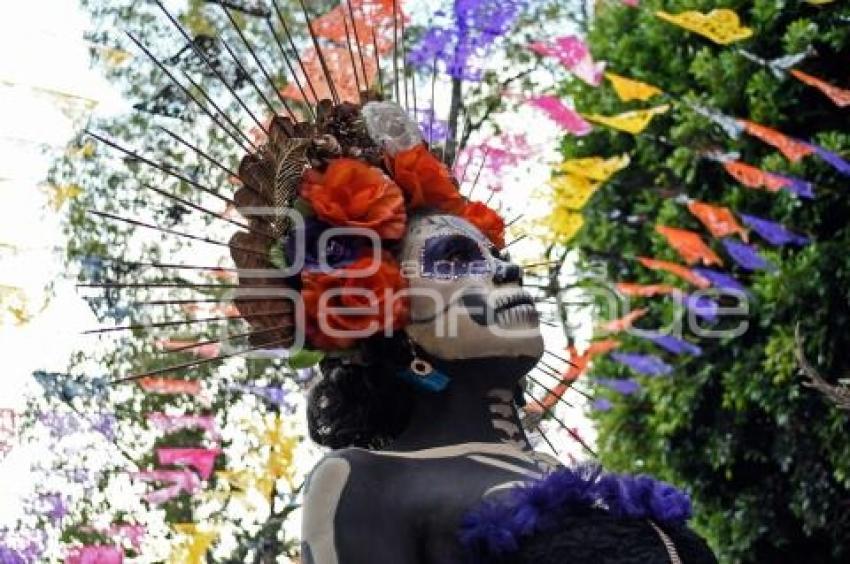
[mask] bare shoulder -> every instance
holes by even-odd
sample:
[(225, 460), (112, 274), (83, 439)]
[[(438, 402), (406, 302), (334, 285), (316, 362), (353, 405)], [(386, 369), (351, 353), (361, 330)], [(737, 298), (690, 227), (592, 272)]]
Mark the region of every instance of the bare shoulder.
[[(405, 562), (409, 560), (372, 553), (380, 548), (361, 541), (377, 530), (391, 531), (393, 522), (388, 519), (390, 512), (382, 478), (387, 479), (374, 466), (376, 458), (367, 451), (353, 448), (330, 452), (312, 470), (305, 485), (302, 525), (302, 559), (307, 564), (322, 564), (388, 562)], [(381, 550), (389, 550), (387, 543), (383, 543)]]
[(305, 484), (305, 499), (306, 503), (314, 504), (319, 503), (326, 504), (331, 502), (336, 506), (343, 495), (347, 485), (352, 481), (353, 477), (360, 477), (367, 473), (375, 463), (375, 457), (367, 450), (356, 448), (348, 448), (333, 451), (324, 456), (314, 467), (310, 473)]

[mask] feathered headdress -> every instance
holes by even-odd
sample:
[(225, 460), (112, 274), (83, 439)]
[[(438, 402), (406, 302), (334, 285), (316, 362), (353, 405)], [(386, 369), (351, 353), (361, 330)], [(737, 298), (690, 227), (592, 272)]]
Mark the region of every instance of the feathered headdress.
[[(314, 60), (304, 62), (296, 53), (305, 84), (293, 73), (293, 81), (307, 118), (302, 120), (281, 95), (285, 115), (276, 111), (266, 123), (257, 122), (262, 141), (237, 136), (220, 122), (226, 114), (214, 114), (132, 35), (132, 39), (169, 77), (246, 151), (234, 176), (239, 186), (232, 198), (222, 197), (242, 217), (229, 221), (240, 228), (227, 244), (239, 277), (232, 300), (241, 317), (251, 325), (250, 350), (289, 348), (303, 343), (296, 337), (306, 335), (306, 346), (327, 350), (349, 348), (356, 342), (324, 335), (317, 320), (322, 311), (321, 294), (329, 289), (366, 290), (380, 295), (404, 289), (405, 281), (391, 250), (404, 237), (408, 215), (415, 210), (434, 210), (457, 215), (477, 226), (498, 247), (504, 246), (505, 222), (484, 203), (468, 201), (459, 191), (459, 184), (448, 167), (429, 147), (418, 124), (400, 104), (402, 96), (396, 87), (396, 101), (385, 101), (378, 57), (382, 49), (372, 31), (374, 65), (365, 64), (359, 28), (362, 23), (350, 4), (338, 14), (347, 43), (351, 69), (342, 85), (335, 82), (317, 35), (340, 32), (328, 22), (312, 22), (303, 8), (314, 49)], [(402, 328), (406, 322), (407, 302), (399, 299), (388, 315), (331, 317), (329, 323), (343, 328), (375, 327), (375, 332)], [(342, 291), (331, 304), (338, 312), (362, 304)], [(177, 174), (92, 133), (97, 138), (168, 173)], [(244, 36), (239, 34), (264, 76), (272, 80)], [(317, 64), (324, 80), (312, 80), (304, 65)], [(404, 81), (396, 64), (396, 38), (393, 44), (393, 69), (396, 85)], [(333, 227), (360, 231), (330, 237), (322, 235)], [(347, 270), (374, 270), (373, 276), (348, 277)], [(393, 2), (386, 7), (394, 22), (403, 20)], [(178, 22), (157, 2), (186, 40), (190, 38)], [(200, 58), (218, 73), (199, 47), (190, 41)], [(345, 101), (340, 92), (350, 92), (353, 85), (356, 99)], [(235, 29), (240, 30), (229, 11), (225, 10)], [(285, 25), (283, 29), (291, 45), (293, 41)]]

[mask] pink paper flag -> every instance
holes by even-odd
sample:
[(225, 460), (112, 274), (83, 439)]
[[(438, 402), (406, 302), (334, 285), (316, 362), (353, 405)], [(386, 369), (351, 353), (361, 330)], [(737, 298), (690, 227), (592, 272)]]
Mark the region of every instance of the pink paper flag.
[(168, 501), (178, 496), (183, 492), (192, 495), (201, 490), (201, 481), (195, 473), (187, 469), (181, 470), (153, 470), (131, 473), (131, 477), (138, 479), (145, 482), (160, 482), (172, 484), (164, 488), (147, 493), (143, 497), (144, 500), (153, 505), (159, 505)]
[(123, 549), (116, 546), (94, 545), (78, 547), (71, 549), (64, 560), (65, 564), (123, 564)]
[[(458, 177), (465, 181), (471, 180), (477, 173), (477, 169), (483, 166), (483, 170), (495, 177), (500, 177), (514, 167), (518, 166), (535, 154), (536, 149), (529, 143), (526, 134), (506, 134), (489, 137), (480, 143), (468, 146), (462, 150), (456, 161), (455, 172)], [(466, 170), (467, 176), (463, 177)]]
[(597, 87), (601, 82), (605, 67), (605, 62), (594, 62), (587, 46), (579, 37), (570, 35), (555, 39), (554, 44), (535, 42), (530, 45), (531, 49), (541, 55), (555, 57), (574, 75), (588, 84)]
[(548, 116), (559, 125), (571, 133), (577, 136), (583, 136), (589, 134), (593, 127), (586, 121), (574, 110), (566, 106), (556, 96), (546, 95), (533, 97), (529, 99), (530, 103), (540, 109), (547, 113)]
[(204, 480), (208, 480), (213, 470), (216, 458), (221, 454), (221, 450), (217, 448), (210, 449), (198, 448), (157, 448), (157, 457), (161, 465), (176, 465), (193, 467)]
[(187, 415), (173, 416), (158, 412), (147, 414), (147, 420), (149, 425), (166, 434), (181, 430), (187, 429), (198, 428), (203, 430), (213, 439), (218, 439), (219, 435), (214, 416), (210, 415)]

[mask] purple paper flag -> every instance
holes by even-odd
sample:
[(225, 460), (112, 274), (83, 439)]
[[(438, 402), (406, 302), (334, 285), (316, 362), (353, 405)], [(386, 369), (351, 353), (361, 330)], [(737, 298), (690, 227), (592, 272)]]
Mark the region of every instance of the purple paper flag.
[(279, 408), (290, 407), (286, 399), (287, 393), (281, 386), (262, 386), (242, 384), (237, 383), (229, 386), (231, 390), (255, 395), (269, 403), (278, 406)]
[(42, 494), (41, 499), (46, 503), (45, 514), (53, 524), (60, 523), (69, 513), (69, 509), (65, 500), (61, 494), (57, 493), (52, 493), (50, 494)]
[(797, 245), (805, 245), (811, 242), (809, 238), (792, 232), (779, 223), (744, 214), (739, 214), (745, 224), (756, 232), (764, 239), (775, 246), (782, 246), (790, 244)]
[(678, 293), (673, 295), (675, 300), (697, 316), (709, 322), (713, 322), (717, 320), (719, 304), (710, 297), (700, 293), (690, 294), (684, 294)]
[(613, 404), (610, 400), (603, 398), (592, 400), (591, 404), (591, 408), (597, 411), (605, 412), (609, 411), (613, 408)]
[(603, 378), (595, 378), (595, 381), (599, 384), (608, 388), (622, 395), (631, 395), (637, 393), (641, 389), (640, 384), (633, 380), (629, 379)]
[(444, 65), (448, 74), (457, 79), (477, 81), (482, 78), (488, 50), (497, 39), (509, 31), (520, 15), (524, 2), (516, 0), (454, 0), (451, 20), (445, 19), (426, 30), (418, 44), (411, 49), (407, 58), (411, 65), (430, 69), (436, 60)]
[(693, 344), (683, 339), (680, 339), (671, 335), (663, 335), (659, 334), (646, 337), (650, 341), (671, 353), (678, 355), (702, 356), (702, 349), (698, 346)]
[(745, 294), (748, 293), (746, 288), (732, 276), (716, 270), (699, 267), (691, 269), (701, 276), (709, 280), (715, 288), (737, 291)]
[(663, 376), (671, 373), (673, 369), (661, 359), (653, 355), (632, 353), (619, 353), (615, 352), (610, 354), (611, 358), (615, 361), (641, 374), (651, 376)]
[(724, 238), (722, 243), (727, 252), (738, 265), (742, 268), (749, 271), (764, 270), (775, 270), (776, 267), (759, 254), (757, 249), (753, 246), (739, 242), (730, 238)]
[(25, 560), (18, 552), (7, 546), (0, 545), (0, 564), (27, 564)]
[(792, 192), (800, 198), (813, 199), (815, 198), (814, 187), (812, 183), (798, 178), (775, 173), (771, 173), (771, 175), (778, 177), (785, 181), (785, 185), (783, 187)]
[(850, 176), (850, 164), (837, 154), (814, 144), (809, 145), (814, 151), (816, 155), (829, 164), (840, 173), (846, 176)]
[(435, 112), (428, 108), (423, 109), (419, 109), (417, 113), (417, 119), (423, 139), (430, 144), (434, 144), (446, 140), (448, 133), (448, 125), (446, 121), (438, 118)]
[(81, 427), (78, 417), (74, 414), (65, 414), (54, 411), (40, 414), (38, 417), (39, 421), (46, 426), (49, 430), (51, 438), (60, 439), (80, 431)]
[(114, 414), (106, 413), (100, 413), (92, 423), (92, 429), (105, 437), (108, 441), (115, 441), (117, 437), (115, 428), (117, 424), (117, 418)]

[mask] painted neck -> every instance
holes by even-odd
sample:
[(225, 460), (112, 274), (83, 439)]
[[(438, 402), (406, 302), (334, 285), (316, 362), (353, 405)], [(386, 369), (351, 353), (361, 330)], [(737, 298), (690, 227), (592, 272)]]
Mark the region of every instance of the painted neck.
[(494, 359), (484, 359), (445, 363), (435, 363), (435, 367), (449, 376), (451, 381), (446, 389), (437, 393), (422, 390), (418, 392), (409, 423), (404, 432), (390, 445), (389, 450), (414, 450), (473, 442), (513, 444), (523, 450), (532, 450), (521, 427), (513, 400), (516, 384), (529, 361)]

